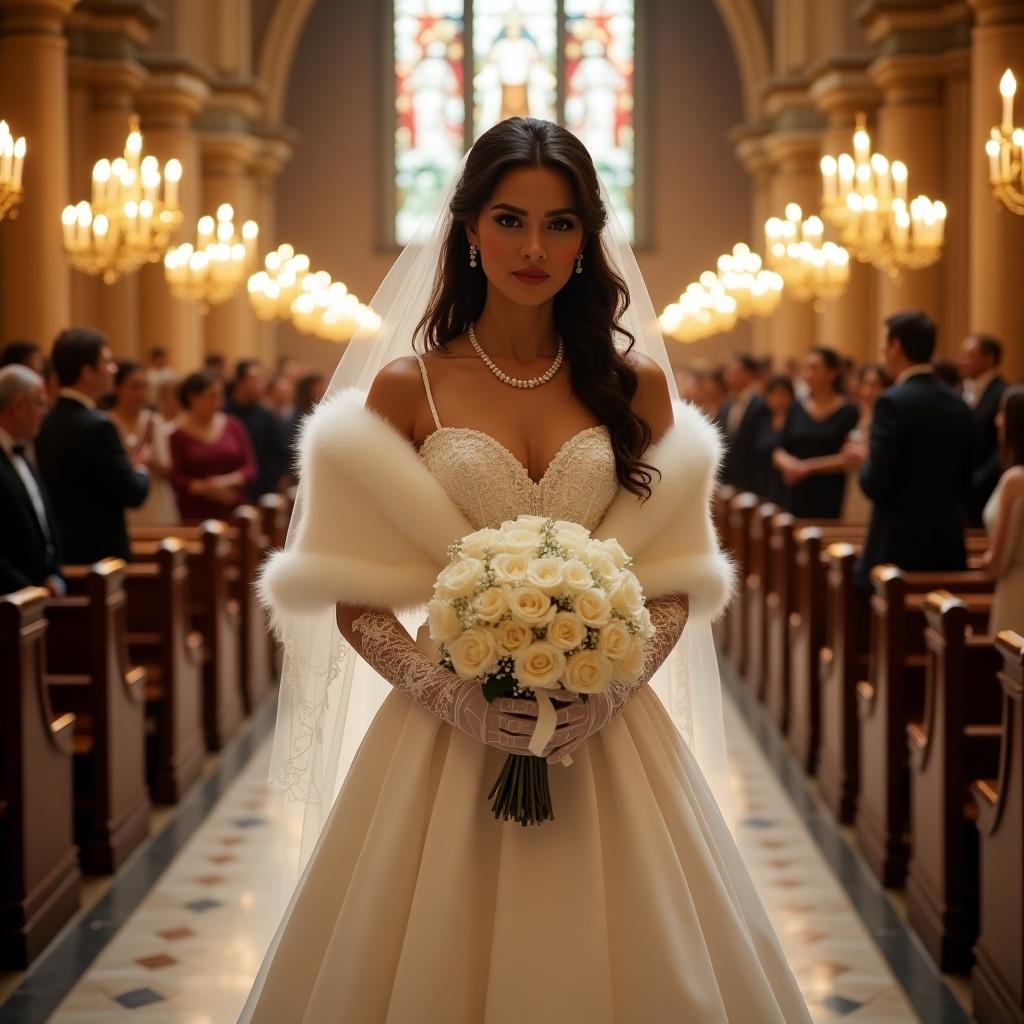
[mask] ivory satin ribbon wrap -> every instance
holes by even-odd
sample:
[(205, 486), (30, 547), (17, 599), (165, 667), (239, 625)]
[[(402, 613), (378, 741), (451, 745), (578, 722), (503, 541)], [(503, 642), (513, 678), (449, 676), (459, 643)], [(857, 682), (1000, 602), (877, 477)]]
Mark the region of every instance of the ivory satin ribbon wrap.
[[(554, 734), (557, 723), (556, 711), (546, 690), (539, 688), (533, 691), (538, 707), (537, 724), (528, 747), (531, 754), (539, 757)], [(567, 767), (573, 763), (571, 757), (567, 756), (559, 763)]]

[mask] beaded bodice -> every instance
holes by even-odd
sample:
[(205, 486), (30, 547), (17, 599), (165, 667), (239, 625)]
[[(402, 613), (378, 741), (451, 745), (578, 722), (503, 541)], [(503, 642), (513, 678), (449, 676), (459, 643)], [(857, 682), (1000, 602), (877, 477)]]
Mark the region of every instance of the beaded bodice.
[(419, 450), (426, 465), (475, 528), (495, 527), (522, 514), (545, 515), (578, 523), (591, 531), (597, 526), (616, 493), (618, 485), (613, 451), (606, 427), (596, 426), (581, 431), (567, 440), (557, 452), (539, 481), (532, 480), (526, 469), (512, 453), (490, 435), (470, 428), (440, 427), (427, 437)]

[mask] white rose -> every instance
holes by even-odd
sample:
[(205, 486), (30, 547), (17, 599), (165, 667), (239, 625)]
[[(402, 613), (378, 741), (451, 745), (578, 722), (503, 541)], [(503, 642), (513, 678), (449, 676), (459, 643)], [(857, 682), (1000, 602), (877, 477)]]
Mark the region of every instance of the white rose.
[(622, 568), (629, 559), (629, 555), (614, 537), (601, 542), (605, 551), (613, 560), (617, 568)]
[(536, 689), (553, 689), (558, 687), (558, 681), (566, 669), (566, 658), (564, 653), (546, 641), (537, 641), (515, 655), (515, 675), (520, 686)]
[(430, 604), (428, 614), (429, 635), (436, 643), (445, 643), (457, 637), (462, 631), (462, 626), (458, 615), (451, 602), (441, 599), (435, 599)]
[(629, 618), (638, 618), (644, 609), (643, 593), (638, 580), (632, 573), (627, 571), (620, 574), (608, 595), (612, 608)]
[(521, 524), (528, 524), (537, 527), (538, 531), (549, 518), (545, 516), (539, 515), (522, 514), (515, 520), (506, 520), (503, 526), (508, 525), (517, 526)]
[(568, 657), (562, 679), (565, 688), (573, 692), (592, 694), (603, 692), (609, 687), (613, 673), (612, 664), (607, 658), (593, 650), (582, 650)]
[(640, 637), (634, 636), (631, 640), (631, 645), (625, 657), (616, 667), (617, 674), (625, 681), (634, 682), (638, 679), (643, 668), (644, 660), (644, 643)]
[(477, 558), (462, 557), (441, 571), (437, 579), (436, 592), (441, 597), (448, 598), (467, 597), (471, 595), (482, 578), (484, 570), (484, 563)]
[(623, 620), (619, 619), (612, 619), (609, 623), (601, 628), (598, 634), (596, 651), (613, 661), (619, 661), (625, 658), (631, 647), (632, 636)]
[(498, 657), (493, 630), (487, 627), (476, 626), (468, 629), (446, 646), (455, 671), (461, 678), (472, 678), (486, 674), (496, 666)]
[(533, 585), (550, 595), (556, 593), (563, 585), (563, 563), (561, 559), (555, 557), (531, 558), (526, 575), (526, 582)]
[(577, 539), (585, 541), (589, 539), (590, 535), (589, 531), (580, 524), (575, 522), (562, 520), (558, 520), (554, 523), (556, 532), (561, 535), (573, 536)]
[(509, 594), (509, 608), (514, 619), (531, 628), (538, 628), (546, 625), (550, 622), (557, 610), (557, 606), (551, 604), (550, 598), (537, 587), (527, 584), (512, 589)]
[(523, 582), (530, 562), (529, 554), (517, 554), (503, 553), (495, 556), (491, 562), (491, 567), (498, 582), (503, 583), (515, 584)]
[(477, 615), (481, 620), (491, 623), (498, 621), (507, 609), (507, 600), (506, 595), (502, 588), (492, 586), (474, 598), (472, 604)]
[(530, 555), (534, 555), (540, 547), (541, 538), (539, 529), (534, 529), (531, 523), (502, 531), (500, 546), (503, 551), (511, 553), (522, 553)]
[(565, 538), (557, 538), (559, 543), (565, 552), (566, 559), (586, 563), (588, 550), (586, 541), (580, 540), (572, 536)]
[(610, 554), (606, 552), (600, 542), (592, 542), (588, 545), (586, 559), (591, 567), (597, 574), (605, 579), (616, 576), (618, 569)]
[(530, 628), (513, 619), (507, 619), (499, 622), (494, 633), (498, 650), (503, 655), (512, 655), (526, 648), (533, 640), (533, 634)]
[(500, 531), (490, 528), (484, 528), (468, 535), (461, 540), (461, 552), (465, 556), (482, 559), (487, 548), (497, 546), (500, 539)]
[(577, 595), (574, 600), (574, 610), (586, 625), (597, 627), (607, 624), (610, 618), (610, 607), (608, 599), (602, 591), (596, 588), (592, 588)]
[(557, 612), (547, 627), (546, 640), (562, 651), (568, 651), (580, 646), (587, 634), (586, 627), (577, 615), (567, 612)]
[(641, 631), (642, 635), (645, 639), (649, 639), (653, 637), (657, 630), (653, 623), (649, 609), (644, 607), (641, 614)]
[(563, 562), (562, 576), (565, 586), (571, 591), (578, 593), (592, 588), (594, 584), (592, 573), (587, 565), (579, 559), (573, 558)]

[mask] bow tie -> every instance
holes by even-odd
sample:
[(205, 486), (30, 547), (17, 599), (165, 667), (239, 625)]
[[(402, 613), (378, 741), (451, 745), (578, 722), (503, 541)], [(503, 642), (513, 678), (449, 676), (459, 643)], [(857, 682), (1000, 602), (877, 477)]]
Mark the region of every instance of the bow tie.
[(12, 454), (17, 456), (21, 456), (23, 457), (26, 451), (26, 445), (19, 443), (12, 446)]

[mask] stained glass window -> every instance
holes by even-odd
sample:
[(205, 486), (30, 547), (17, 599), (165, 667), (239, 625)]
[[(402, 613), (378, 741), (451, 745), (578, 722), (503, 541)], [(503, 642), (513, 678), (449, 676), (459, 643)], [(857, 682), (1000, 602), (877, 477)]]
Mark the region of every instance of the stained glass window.
[(467, 145), (500, 120), (510, 116), (533, 116), (563, 123), (586, 143), (611, 195), (612, 203), (632, 239), (634, 232), (634, 0), (471, 0), (393, 0), (395, 71), (395, 238), (404, 245), (455, 169)]

